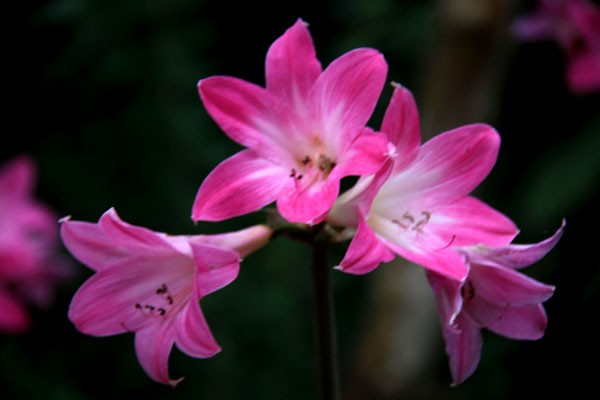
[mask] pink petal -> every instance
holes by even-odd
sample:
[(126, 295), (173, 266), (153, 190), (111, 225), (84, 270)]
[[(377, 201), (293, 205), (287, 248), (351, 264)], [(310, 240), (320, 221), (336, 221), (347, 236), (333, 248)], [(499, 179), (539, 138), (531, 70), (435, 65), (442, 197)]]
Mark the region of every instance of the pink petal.
[(1, 289), (0, 290), (0, 332), (17, 333), (25, 332), (30, 327), (30, 319), (27, 310), (22, 303), (17, 300), (10, 294)]
[(242, 258), (254, 252), (268, 243), (273, 232), (271, 228), (265, 225), (257, 225), (237, 231), (222, 234), (204, 235), (195, 235), (188, 238), (190, 244), (199, 243), (216, 247), (232, 250), (238, 253)]
[(437, 273), (430, 271), (426, 271), (426, 276), (435, 296), (436, 305), (442, 325), (444, 329), (457, 328), (456, 319), (462, 308), (463, 300), (461, 292), (463, 282), (447, 278)]
[(312, 109), (312, 113), (317, 121), (325, 121), (342, 128), (341, 132), (335, 129), (326, 129), (324, 141), (336, 149), (336, 143), (344, 143), (351, 142), (358, 133), (364, 128), (374, 109), (385, 82), (387, 71), (387, 64), (381, 54), (375, 50), (369, 49), (356, 49), (345, 54), (333, 61), (317, 79), (310, 94), (310, 105)]
[(197, 269), (196, 278), (199, 296), (201, 298), (209, 294), (226, 286), (236, 278), (239, 272), (239, 264), (240, 260), (239, 256), (236, 252), (202, 244), (190, 242), (194, 257)]
[(422, 177), (428, 183), (422, 195), (424, 202), (431, 203), (434, 199), (437, 204), (459, 198), (468, 194), (488, 175), (496, 161), (500, 143), (500, 137), (492, 127), (482, 124), (474, 124), (465, 126), (440, 134), (423, 145), (415, 162), (410, 168), (413, 175)]
[(322, 71), (321, 65), (316, 56), (314, 45), (306, 24), (300, 19), (270, 46), (266, 60), (266, 76), (267, 90), (281, 98), (293, 102), (298, 101), (303, 102), (312, 86)]
[(214, 338), (206, 321), (198, 304), (195, 301), (190, 303), (177, 320), (175, 325), (176, 335), (176, 344), (179, 349), (186, 354), (192, 357), (205, 358), (213, 356), (221, 350)]
[(396, 146), (396, 168), (399, 169), (412, 162), (417, 153), (421, 141), (421, 137), (418, 110), (412, 93), (407, 89), (400, 85), (396, 85), (381, 126), (381, 132), (385, 133), (388, 137), (390, 142)]
[(498, 305), (517, 307), (532, 304), (538, 304), (547, 300), (551, 297), (554, 292), (553, 286), (543, 284), (527, 276), (512, 269), (494, 266), (489, 266), (473, 265), (469, 277), (475, 296), (484, 298)]
[(289, 119), (289, 113), (281, 104), (280, 100), (263, 88), (236, 78), (220, 76), (216, 76), (201, 80), (198, 84), (199, 93), (207, 111), (223, 131), (233, 140), (249, 148), (260, 152), (264, 152), (275, 158), (285, 149), (289, 149), (289, 133), (283, 128), (282, 124)]
[(408, 231), (398, 226), (397, 221), (389, 220), (380, 217), (376, 215), (371, 215), (369, 219), (369, 224), (373, 230), (389, 249), (412, 262), (420, 265), (434, 272), (436, 272), (450, 279), (461, 281), (467, 276), (468, 270), (465, 256), (459, 254), (451, 247), (452, 241), (452, 237), (446, 238), (440, 237), (434, 234), (429, 234), (426, 228), (420, 232)]
[(512, 244), (504, 246), (491, 247), (485, 246), (479, 246), (469, 249), (469, 258), (473, 264), (492, 265), (511, 268), (519, 268), (528, 266), (538, 261), (546, 255), (557, 243), (561, 237), (567, 222), (563, 220), (560, 228), (550, 237), (545, 240), (535, 244), (525, 244), (527, 245)]
[(570, 88), (577, 92), (586, 93), (600, 91), (600, 43), (598, 48), (580, 52), (572, 55), (566, 72), (567, 76), (567, 80)]
[(157, 319), (147, 318), (136, 308), (136, 304), (144, 304), (149, 303), (148, 299), (153, 297), (162, 284), (172, 281), (173, 274), (179, 274), (181, 268), (189, 268), (193, 274), (193, 266), (190, 259), (189, 265), (180, 265), (183, 261), (170, 257), (150, 257), (146, 259), (140, 258), (130, 258), (119, 264), (101, 270), (87, 280), (76, 292), (70, 304), (68, 315), (79, 331), (94, 336), (105, 336), (117, 334), (129, 331), (136, 331), (142, 327), (158, 321)]
[(488, 301), (482, 298), (476, 298), (464, 306), (466, 310), (479, 324), (496, 333), (514, 339), (520, 339), (535, 340), (541, 338), (544, 334), (547, 323), (547, 317), (542, 305), (538, 304), (524, 306), (520, 307), (502, 306)]
[(503, 245), (509, 243), (519, 233), (516, 225), (506, 216), (488, 205), (473, 197), (468, 196), (432, 212), (432, 217), (426, 229), (434, 235), (449, 238), (452, 246), (466, 246), (481, 243), (492, 245)]
[(244, 150), (224, 161), (215, 168), (203, 182), (198, 192), (193, 206), (192, 215), (193, 220), (219, 221), (255, 211), (272, 202), (279, 196), (286, 182), (293, 181), (289, 176), (289, 172), (261, 158), (253, 150)]
[(448, 356), (453, 383), (453, 386), (461, 383), (471, 376), (476, 369), (480, 360), (482, 343), (480, 329), (475, 322), (470, 319), (469, 316), (461, 313), (457, 319), (458, 330), (443, 327), (446, 352)]
[(168, 253), (173, 250), (171, 245), (160, 235), (148, 229), (128, 224), (121, 220), (115, 210), (112, 208), (104, 213), (97, 224), (76, 221), (72, 221), (67, 218), (61, 220), (61, 237), (66, 247), (78, 260), (92, 269), (98, 271), (121, 262), (125, 259), (139, 254), (154, 253)]
[(339, 181), (340, 177), (336, 176), (339, 170), (334, 169), (327, 179), (323, 181), (317, 181), (305, 187), (296, 186), (297, 181), (290, 178), (286, 186), (282, 190), (280, 196), (277, 200), (277, 208), (281, 215), (289, 222), (296, 223), (316, 224), (324, 220), (339, 193)]
[(338, 268), (343, 272), (360, 275), (368, 273), (375, 269), (381, 262), (388, 262), (394, 259), (395, 255), (383, 245), (363, 219), (360, 219), (357, 231), (343, 259)]
[(163, 251), (169, 251), (173, 248), (162, 236), (147, 228), (128, 224), (121, 219), (114, 208), (111, 208), (103, 214), (99, 220), (98, 225), (114, 243), (114, 245), (133, 251), (137, 250), (146, 251), (150, 250), (154, 252)]
[(175, 387), (181, 380), (181, 378), (177, 380), (170, 380), (168, 370), (168, 360), (175, 338), (175, 330), (173, 326), (166, 324), (156, 324), (151, 326), (136, 333), (135, 338), (135, 347), (138, 360), (146, 373), (153, 379), (158, 382), (168, 384)]
[(61, 236), (64, 244), (71, 254), (82, 263), (92, 269), (97, 271), (112, 265), (126, 257), (130, 256), (130, 253), (114, 245), (113, 241), (103, 232), (97, 224), (63, 219), (61, 222)]
[(358, 223), (358, 217), (368, 218), (373, 201), (382, 185), (387, 181), (394, 167), (394, 163), (392, 159), (388, 159), (375, 175), (361, 177), (352, 188), (342, 194), (335, 202), (327, 217), (328, 222), (337, 225), (347, 227), (357, 227)]
[(343, 154), (339, 167), (342, 170), (339, 172), (340, 176), (359, 176), (375, 174), (381, 168), (388, 156), (388, 141), (385, 135), (373, 132), (368, 129), (364, 129), (362, 134), (357, 137)]

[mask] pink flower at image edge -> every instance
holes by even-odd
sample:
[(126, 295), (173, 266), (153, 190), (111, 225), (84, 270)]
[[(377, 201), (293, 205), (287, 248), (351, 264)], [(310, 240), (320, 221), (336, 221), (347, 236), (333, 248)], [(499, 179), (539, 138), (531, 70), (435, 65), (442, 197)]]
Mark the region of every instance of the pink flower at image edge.
[(34, 198), (34, 192), (36, 177), (36, 167), (33, 159), (27, 156), (19, 156), (5, 164), (0, 171), (0, 310), (0, 331), (19, 333), (26, 331), (32, 323), (25, 303), (33, 303), (41, 307), (50, 307), (56, 285), (71, 275), (71, 264), (59, 253), (58, 227), (57, 218), (49, 208)]

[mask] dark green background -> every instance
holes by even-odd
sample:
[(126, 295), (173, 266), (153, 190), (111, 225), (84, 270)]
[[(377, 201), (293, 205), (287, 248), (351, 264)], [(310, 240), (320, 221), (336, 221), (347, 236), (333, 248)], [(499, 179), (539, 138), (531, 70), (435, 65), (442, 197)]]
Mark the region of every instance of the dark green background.
[[(32, 154), (40, 166), (37, 196), (61, 214), (92, 222), (113, 205), (125, 221), (178, 235), (234, 230), (264, 220), (261, 213), (216, 224), (193, 225), (189, 217), (193, 199), (203, 178), (222, 160), (241, 148), (223, 135), (205, 112), (196, 92), (197, 80), (220, 73), (264, 84), (264, 56), (269, 45), (300, 17), (308, 22), (323, 65), (352, 48), (367, 46), (382, 50), (390, 66), (389, 78), (413, 89), (420, 107), (434, 44), (440, 33), (434, 1), (305, 1), (292, 5), (282, 2), (175, 1), (55, 0), (14, 2), (4, 13), (3, 58), (4, 118), (0, 162), (20, 153)], [(497, 127), (504, 139), (497, 167), (476, 194), (513, 218), (522, 230), (519, 242), (536, 242), (550, 235), (565, 216), (569, 226), (555, 251), (527, 273), (558, 287), (553, 298), (545, 304), (550, 320), (545, 338), (536, 342), (517, 342), (486, 333), (482, 361), (474, 376), (457, 388), (452, 388), (440, 336), (438, 365), (424, 386), (436, 387), (434, 399), (489, 399), (544, 398), (563, 388), (569, 393), (596, 392), (599, 352), (596, 326), (600, 285), (598, 250), (600, 159), (600, 95), (575, 95), (563, 83), (564, 57), (553, 42), (522, 44), (510, 42), (495, 110), (487, 122)], [(174, 349), (170, 363), (173, 377), (187, 376), (176, 390), (150, 381), (135, 360), (132, 334), (96, 339), (79, 334), (65, 317), (70, 298), (90, 272), (77, 263), (75, 278), (60, 287), (54, 308), (44, 312), (32, 308), (34, 323), (30, 332), (20, 336), (0, 335), (0, 399), (312, 399), (317, 397), (307, 248), (280, 238), (245, 261), (238, 281), (203, 300), (202, 305), (223, 353), (206, 360), (187, 358)], [(365, 291), (375, 273), (360, 278), (334, 273), (343, 382), (348, 376), (366, 307)], [(377, 128), (392, 89), (387, 85), (371, 125)], [(515, 10), (529, 9), (533, 2), (522, 2)], [(344, 249), (338, 249), (332, 262), (338, 262)]]

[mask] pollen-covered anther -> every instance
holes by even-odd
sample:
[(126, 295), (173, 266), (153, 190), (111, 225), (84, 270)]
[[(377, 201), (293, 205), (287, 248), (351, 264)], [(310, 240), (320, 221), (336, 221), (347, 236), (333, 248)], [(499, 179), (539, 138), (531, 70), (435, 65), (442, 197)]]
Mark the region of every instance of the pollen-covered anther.
[(417, 218), (412, 214), (407, 211), (398, 219), (392, 219), (391, 222), (406, 230), (421, 232), (424, 227), (429, 221), (431, 217), (431, 213), (428, 211), (422, 211)]
[(322, 154), (320, 154), (318, 160), (318, 167), (321, 172), (326, 176), (335, 168), (336, 164), (335, 160), (330, 159), (329, 157)]
[(161, 317), (165, 316), (169, 308), (174, 304), (174, 300), (168, 289), (167, 285), (164, 283), (156, 289), (155, 293), (158, 298), (155, 302), (150, 303), (135, 303), (134, 306), (136, 310), (147, 316), (157, 317)]

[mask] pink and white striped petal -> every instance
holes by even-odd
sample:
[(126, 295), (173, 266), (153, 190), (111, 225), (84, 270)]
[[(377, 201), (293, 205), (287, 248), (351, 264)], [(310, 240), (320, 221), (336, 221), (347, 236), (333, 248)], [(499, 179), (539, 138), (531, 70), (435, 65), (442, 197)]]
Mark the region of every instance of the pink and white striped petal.
[(544, 309), (541, 304), (528, 305), (520, 307), (502, 306), (486, 300), (480, 297), (477, 301), (470, 302), (464, 306), (470, 316), (480, 324), (491, 331), (503, 336), (514, 339), (527, 340), (535, 340), (540, 339), (544, 335), (547, 324), (547, 317)]
[(292, 99), (292, 104), (305, 104), (310, 89), (322, 71), (321, 64), (317, 58), (313, 42), (306, 23), (299, 18), (296, 23), (270, 46), (266, 59), (266, 86), (267, 90), (282, 99)]
[(153, 379), (158, 382), (168, 384), (174, 387), (182, 380), (182, 378), (175, 380), (169, 379), (168, 366), (168, 359), (175, 340), (175, 329), (172, 325), (164, 324), (150, 325), (147, 329), (140, 330), (135, 337), (135, 346), (137, 358), (145, 372)]
[(200, 308), (197, 302), (190, 302), (182, 312), (175, 322), (175, 331), (176, 336), (175, 343), (180, 350), (191, 357), (204, 358), (211, 357), (220, 352), (222, 350), (215, 340)]
[(190, 242), (197, 271), (196, 282), (198, 293), (201, 298), (228, 285), (237, 278), (239, 271), (240, 256), (234, 251), (197, 243)]
[(293, 179), (289, 178), (289, 171), (260, 157), (252, 150), (243, 150), (218, 165), (203, 182), (197, 194), (192, 211), (192, 220), (219, 221), (255, 211), (277, 199), (287, 183), (293, 183)]
[(324, 70), (315, 83), (310, 94), (310, 111), (315, 121), (321, 121), (321, 135), (324, 142), (330, 149), (340, 150), (343, 143), (351, 142), (359, 135), (371, 116), (383, 87), (387, 73), (387, 65), (382, 54), (372, 49), (356, 49), (345, 54), (336, 59)]
[(449, 329), (443, 326), (443, 332), (445, 344), (446, 352), (448, 356), (452, 378), (452, 385), (455, 386), (463, 382), (474, 373), (480, 361), (482, 344), (480, 329), (477, 323), (465, 314), (460, 314), (457, 319), (456, 323), (459, 327), (459, 330)]
[(509, 268), (522, 268), (537, 262), (547, 254), (558, 242), (562, 236), (566, 225), (566, 220), (563, 219), (560, 227), (552, 236), (538, 243), (532, 244), (514, 244), (495, 246), (478, 245), (468, 249), (471, 262), (475, 264), (498, 266)]
[(344, 272), (357, 275), (369, 273), (383, 262), (389, 262), (395, 258), (395, 254), (388, 249), (377, 237), (365, 221), (361, 219), (358, 224), (358, 228), (352, 241), (340, 265), (335, 268)]
[(400, 85), (395, 84), (394, 92), (384, 115), (381, 127), (381, 132), (385, 133), (391, 143), (395, 146), (396, 170), (402, 169), (413, 161), (418, 153), (421, 138), (420, 125), (418, 111), (415, 100), (411, 92), (406, 88)]
[(504, 267), (496, 266), (473, 265), (470, 273), (471, 289), (475, 295), (500, 306), (510, 306), (519, 307), (527, 305), (543, 303), (550, 298), (554, 292), (554, 287), (537, 281), (515, 270)]

